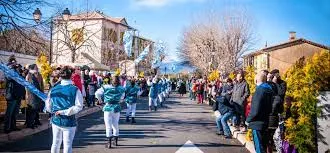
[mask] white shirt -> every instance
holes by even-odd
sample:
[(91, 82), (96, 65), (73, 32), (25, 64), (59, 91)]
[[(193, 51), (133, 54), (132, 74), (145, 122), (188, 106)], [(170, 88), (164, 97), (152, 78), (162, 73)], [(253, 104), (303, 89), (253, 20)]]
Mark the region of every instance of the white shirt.
[[(71, 116), (72, 115), (76, 114), (83, 109), (83, 99), (82, 94), (80, 90), (77, 90), (76, 95), (75, 101), (75, 105), (67, 109), (58, 111), (61, 115)], [(50, 93), (52, 92), (49, 92), (48, 97), (45, 103), (45, 108), (47, 112), (55, 113), (56, 112), (51, 112), (51, 103)], [(72, 84), (72, 81), (70, 80), (61, 80), (61, 83), (59, 83), (63, 86)]]

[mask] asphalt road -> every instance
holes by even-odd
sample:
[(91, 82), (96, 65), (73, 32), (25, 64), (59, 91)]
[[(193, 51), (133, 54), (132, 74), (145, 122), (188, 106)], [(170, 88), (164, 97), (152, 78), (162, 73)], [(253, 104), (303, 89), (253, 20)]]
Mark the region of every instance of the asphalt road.
[[(215, 124), (214, 119), (211, 115), (211, 108), (206, 105), (197, 105), (196, 102), (191, 101), (186, 97), (180, 97), (177, 95), (171, 95), (172, 98), (167, 99), (166, 106), (160, 109), (156, 112), (148, 112), (147, 99), (141, 99), (138, 104), (137, 111), (136, 124), (125, 123), (125, 110), (122, 111), (120, 123), (120, 135), (119, 144), (116, 148), (108, 149), (105, 148), (105, 128), (103, 120), (103, 113), (102, 111), (80, 118), (78, 122), (78, 129), (75, 136), (73, 146), (73, 152), (82, 153), (100, 153), (104, 152), (125, 153), (184, 153), (182, 152), (197, 153), (247, 153), (248, 151), (237, 139), (225, 139), (221, 136), (215, 135)], [(52, 140), (51, 128), (44, 131), (17, 141), (0, 146), (0, 152), (32, 152), (37, 153), (50, 152)], [(187, 144), (182, 148), (185, 143)]]

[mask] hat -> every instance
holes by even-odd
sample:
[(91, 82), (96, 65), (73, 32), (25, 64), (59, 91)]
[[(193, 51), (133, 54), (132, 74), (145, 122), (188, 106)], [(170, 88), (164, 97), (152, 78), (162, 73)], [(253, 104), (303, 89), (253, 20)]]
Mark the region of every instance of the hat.
[(272, 70), (270, 73), (273, 74), (279, 73), (279, 70), (277, 69)]

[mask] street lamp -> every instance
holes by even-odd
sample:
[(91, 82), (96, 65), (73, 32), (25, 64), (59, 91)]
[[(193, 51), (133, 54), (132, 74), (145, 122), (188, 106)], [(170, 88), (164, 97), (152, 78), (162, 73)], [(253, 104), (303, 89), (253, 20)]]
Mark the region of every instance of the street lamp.
[(38, 7), (33, 13), (33, 17), (35, 21), (37, 24), (41, 22), (40, 21), (42, 15), (40, 10), (39, 9)]
[[(52, 60), (52, 44), (53, 28), (53, 17), (51, 17), (50, 26), (50, 42), (49, 59), (49, 64), (51, 64)], [(42, 14), (39, 8), (37, 8), (33, 13), (33, 17), (36, 23), (38, 24), (40, 23)], [(71, 14), (67, 7), (63, 12), (62, 15), (62, 17), (64, 21), (68, 21), (69, 20), (71, 15)]]
[(68, 21), (70, 18), (71, 14), (69, 10), (68, 9), (67, 7), (63, 12), (62, 15), (62, 17), (64, 21)]

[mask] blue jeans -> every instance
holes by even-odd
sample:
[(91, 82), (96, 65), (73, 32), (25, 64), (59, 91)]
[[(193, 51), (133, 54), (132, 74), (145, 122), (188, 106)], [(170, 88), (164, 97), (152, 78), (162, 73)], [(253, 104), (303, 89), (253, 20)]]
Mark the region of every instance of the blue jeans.
[(193, 94), (192, 90), (189, 90), (189, 97), (191, 101), (193, 98)]
[(89, 95), (88, 103), (88, 107), (93, 106), (95, 106), (95, 95)]
[(256, 153), (266, 153), (267, 143), (268, 142), (267, 139), (266, 132), (261, 130), (252, 130), (253, 141), (254, 143)]
[(231, 134), (231, 132), (227, 122), (232, 116), (233, 114), (232, 112), (228, 112), (226, 113), (223, 115), (222, 115), (218, 118), (216, 120), (217, 127), (220, 132), (223, 131), (225, 136), (230, 136)]
[(7, 107), (4, 120), (4, 130), (10, 130), (16, 128), (16, 114), (17, 116), (16, 112), (18, 101), (19, 100), (9, 100), (11, 101), (7, 101)]

